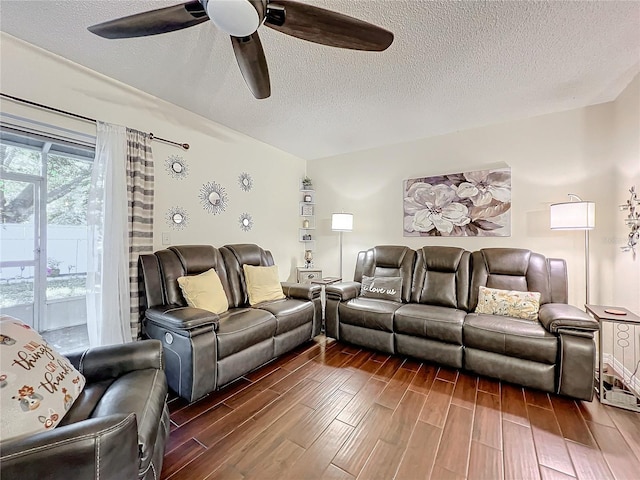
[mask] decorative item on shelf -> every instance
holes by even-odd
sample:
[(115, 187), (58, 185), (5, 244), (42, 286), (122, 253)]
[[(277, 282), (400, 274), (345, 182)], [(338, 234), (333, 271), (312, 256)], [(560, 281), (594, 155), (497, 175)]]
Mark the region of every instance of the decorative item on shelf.
[(251, 230), (253, 226), (253, 222), (252, 217), (250, 214), (246, 213), (242, 213), (239, 218), (239, 222), (241, 230), (247, 232)]
[(309, 220), (305, 218), (306, 219), (304, 219), (302, 224), (304, 229), (308, 229), (310, 225), (310, 224)]
[(203, 208), (209, 212), (215, 215), (219, 214), (225, 210), (227, 205), (227, 195), (223, 187), (215, 182), (208, 182), (201, 187), (199, 197)]
[(302, 185), (303, 189), (307, 190), (312, 189), (313, 186), (312, 181), (309, 176), (304, 176), (302, 180)]
[(625, 223), (631, 230), (627, 238), (627, 244), (620, 249), (626, 252), (631, 251), (633, 259), (636, 260), (636, 247), (640, 239), (640, 200), (634, 186), (629, 189), (630, 197), (624, 205), (620, 205), (620, 210), (629, 212), (627, 218), (625, 219)]
[(305, 250), (304, 258), (305, 260), (305, 267), (308, 268), (312, 268), (313, 264), (313, 255), (312, 250)]
[(308, 194), (305, 194), (303, 198), (304, 202), (311, 203), (313, 199), (312, 195)]
[(184, 158), (178, 155), (170, 155), (165, 162), (166, 171), (170, 174), (172, 178), (177, 179), (185, 179), (188, 175), (188, 167), (187, 163)]
[(314, 212), (313, 207), (313, 205), (303, 205), (301, 209), (301, 215), (304, 216), (312, 216)]
[(302, 236), (302, 240), (305, 241), (310, 241), (312, 240), (312, 236), (309, 234), (305, 234)]
[(578, 196), (574, 194), (567, 194), (572, 201), (562, 203), (552, 204), (550, 207), (550, 228), (553, 230), (580, 230), (585, 232), (585, 303), (589, 304), (589, 231), (595, 228), (595, 202), (584, 201)]
[(168, 209), (165, 216), (166, 222), (170, 227), (177, 230), (181, 230), (187, 227), (188, 221), (188, 215), (185, 209), (181, 207), (177, 206)]
[(343, 232), (349, 232), (353, 230), (353, 214), (349, 213), (332, 213), (332, 222), (331, 227), (333, 231), (338, 231), (339, 233), (340, 254), (339, 259), (339, 276), (342, 277), (342, 266), (343, 262), (342, 249), (342, 238)]
[(251, 175), (245, 172), (243, 172), (239, 175), (238, 179), (238, 183), (241, 189), (242, 190), (246, 192), (252, 190), (253, 186), (253, 180)]

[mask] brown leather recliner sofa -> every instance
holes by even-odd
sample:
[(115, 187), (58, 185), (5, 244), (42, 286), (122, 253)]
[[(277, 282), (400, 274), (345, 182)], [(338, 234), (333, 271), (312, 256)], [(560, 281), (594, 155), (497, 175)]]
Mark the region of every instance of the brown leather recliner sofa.
[(163, 369), (163, 353), (161, 344), (154, 339), (131, 343), (92, 348), (67, 355), (68, 359), (87, 378), (84, 389), (56, 428), (25, 437), (4, 441), (0, 445), (0, 479), (38, 479), (65, 480), (71, 478), (78, 480), (159, 480), (161, 472), (166, 440), (169, 435), (169, 414), (166, 402), (167, 384)]
[[(274, 264), (272, 253), (252, 244), (235, 244), (218, 248), (208, 245), (193, 245), (173, 246), (139, 258), (140, 285), (142, 290), (141, 309), (145, 317), (143, 325), (145, 335), (162, 341), (165, 351), (167, 380), (170, 388), (188, 401), (193, 401), (229, 383), (256, 368), (318, 335), (322, 327), (321, 290), (320, 285), (307, 285), (282, 282), (285, 299), (250, 305), (242, 265), (269, 266)], [(177, 282), (178, 277), (203, 273), (212, 268), (218, 273), (228, 301), (229, 310), (219, 315), (201, 309), (188, 307)]]
[[(566, 263), (560, 259), (551, 259), (525, 249), (505, 248), (487, 248), (472, 253), (460, 248), (437, 246), (426, 246), (416, 251), (404, 246), (378, 246), (358, 254), (354, 281), (327, 286), (326, 325), (327, 336), (393, 354), (401, 354), (466, 370), (529, 387), (585, 400), (592, 400), (595, 359), (594, 331), (598, 331), (598, 323), (581, 310), (568, 304)], [(475, 313), (480, 286), (505, 290), (537, 292), (541, 294), (538, 322), (505, 316)], [(360, 296), (362, 275), (373, 277), (402, 277), (401, 302)]]

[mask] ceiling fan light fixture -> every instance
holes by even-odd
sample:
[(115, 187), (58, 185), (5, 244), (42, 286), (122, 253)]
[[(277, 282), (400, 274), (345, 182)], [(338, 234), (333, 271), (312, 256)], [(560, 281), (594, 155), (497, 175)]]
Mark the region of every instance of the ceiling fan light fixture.
[(205, 7), (208, 15), (212, 22), (219, 28), (232, 36), (239, 37), (247, 37), (254, 33), (259, 27), (261, 20), (259, 15), (253, 4), (247, 0), (208, 0)]

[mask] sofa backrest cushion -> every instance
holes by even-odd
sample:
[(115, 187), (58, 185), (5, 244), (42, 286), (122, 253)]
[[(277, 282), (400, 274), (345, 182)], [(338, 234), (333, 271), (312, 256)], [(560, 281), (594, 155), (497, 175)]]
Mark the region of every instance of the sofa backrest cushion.
[(506, 248), (488, 248), (472, 253), (472, 275), (469, 310), (474, 310), (477, 305), (479, 286), (505, 290), (540, 292), (540, 305), (551, 302), (550, 280), (548, 264), (545, 257), (526, 249)]
[(230, 297), (230, 288), (226, 271), (221, 254), (215, 247), (208, 245), (181, 245), (158, 251), (149, 255), (141, 255), (139, 261), (140, 281), (143, 292), (142, 309), (169, 304), (187, 306), (187, 303), (178, 284), (178, 278), (184, 276), (198, 275), (213, 268), (217, 274), (228, 298)]
[[(226, 268), (220, 251), (214, 247), (209, 245), (181, 245), (169, 247), (170, 251), (174, 252), (180, 263), (184, 276), (198, 275), (212, 269), (216, 272), (228, 298), (230, 295), (230, 288)], [(177, 283), (177, 277), (175, 281), (171, 281), (167, 288), (167, 297), (168, 303), (178, 303), (171, 300), (184, 298)], [(163, 270), (166, 283), (169, 279), (167, 273)], [(177, 297), (169, 297), (169, 292), (170, 292)], [(180, 304), (186, 304), (182, 300)]]
[(229, 287), (229, 308), (247, 306), (249, 306), (249, 301), (245, 278), (244, 274), (243, 265), (258, 266), (270, 266), (274, 265), (272, 253), (254, 244), (230, 244), (220, 248), (220, 252), (222, 255), (227, 271)]
[(406, 303), (410, 301), (411, 287), (414, 263), (415, 259), (415, 251), (405, 246), (385, 246), (377, 246), (359, 254), (357, 262), (354, 280), (358, 282), (362, 282), (362, 276), (375, 277), (402, 277), (402, 291), (401, 300)]
[(411, 301), (415, 303), (420, 303), (468, 310), (468, 306), (470, 279), (470, 253), (462, 248), (439, 246), (426, 246), (416, 251), (416, 261), (413, 278)]

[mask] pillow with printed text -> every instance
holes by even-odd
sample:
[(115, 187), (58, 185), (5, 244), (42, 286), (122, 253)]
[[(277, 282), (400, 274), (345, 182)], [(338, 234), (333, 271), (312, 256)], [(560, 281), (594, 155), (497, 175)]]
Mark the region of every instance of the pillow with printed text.
[(362, 278), (361, 297), (378, 298), (397, 302), (401, 302), (402, 284), (402, 277), (371, 277), (363, 275)]
[(84, 388), (85, 378), (71, 364), (66, 358), (57, 352), (33, 329), (21, 321), (9, 316), (0, 316), (0, 412), (0, 441), (25, 436), (54, 428), (60, 421)]

